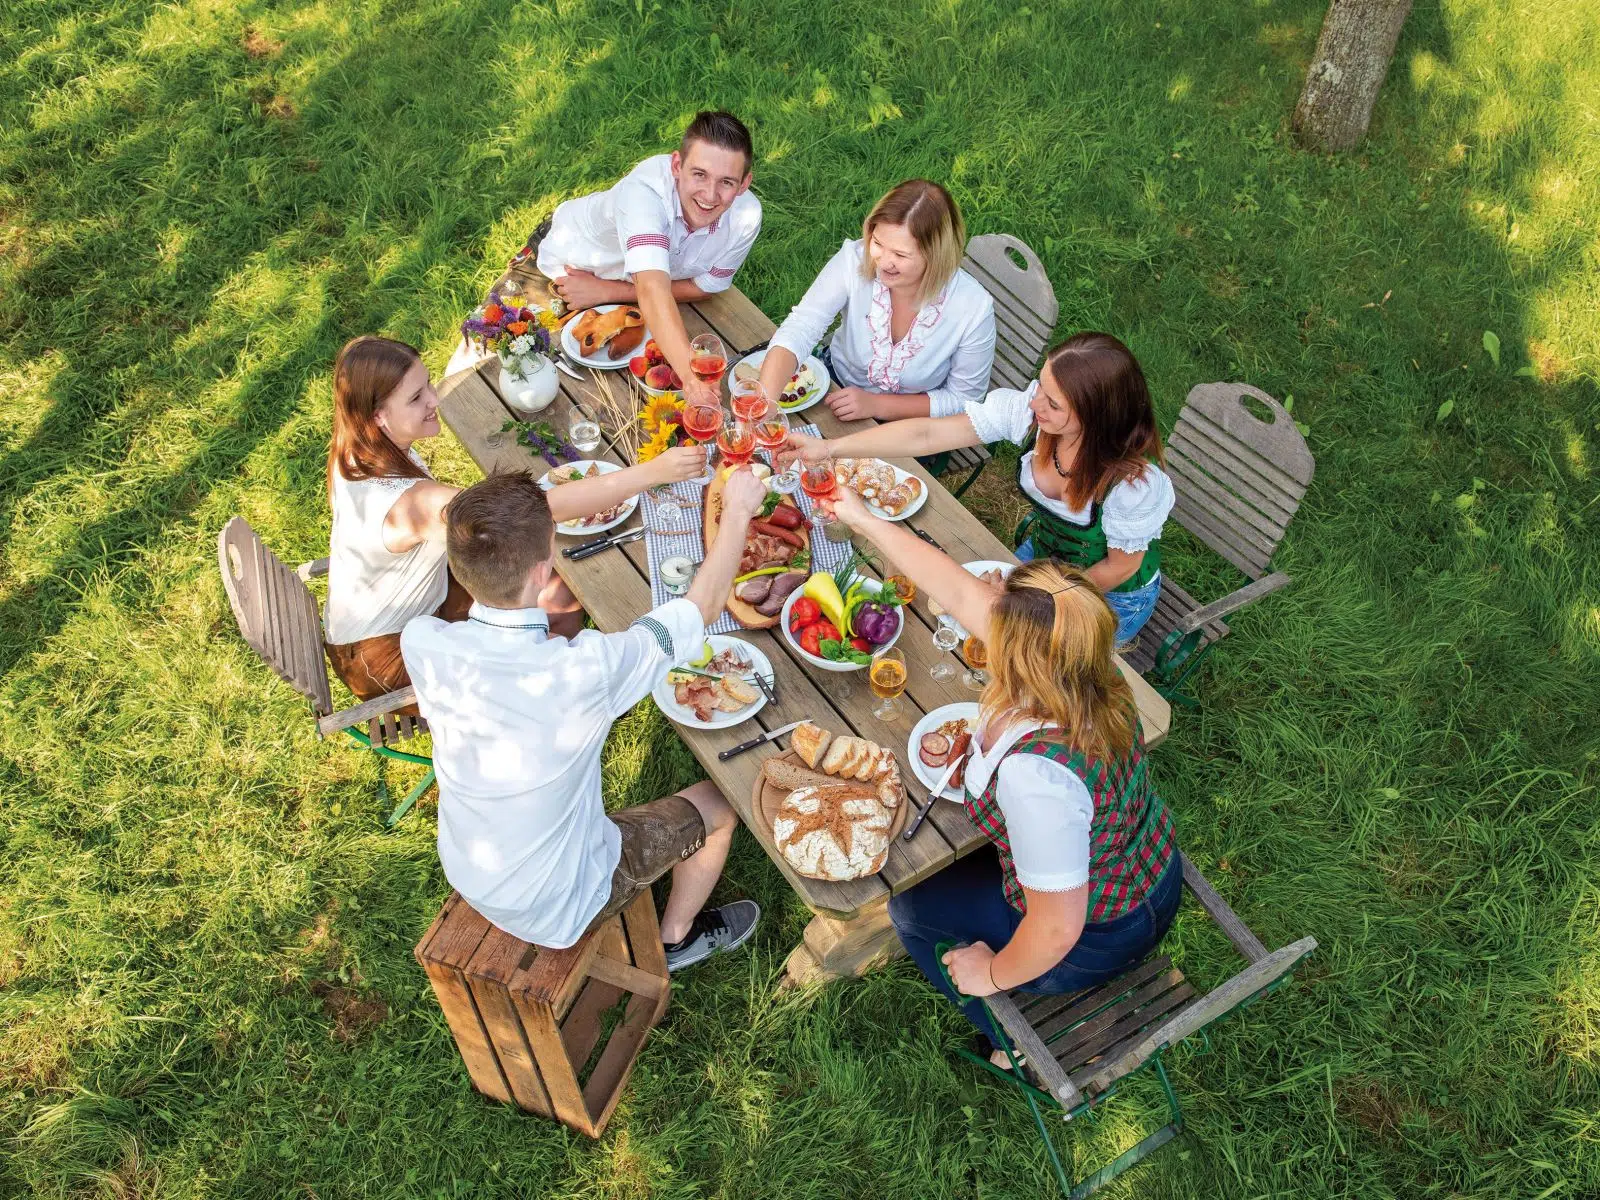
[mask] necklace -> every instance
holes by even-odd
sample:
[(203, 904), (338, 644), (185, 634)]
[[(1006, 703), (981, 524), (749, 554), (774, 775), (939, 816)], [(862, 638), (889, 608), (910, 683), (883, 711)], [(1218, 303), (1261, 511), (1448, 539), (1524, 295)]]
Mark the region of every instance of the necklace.
[[(1063, 468), (1058, 459), (1059, 439), (1057, 439), (1057, 443), (1052, 445), (1051, 454), (1051, 458), (1052, 464), (1057, 473), (1063, 478), (1070, 478), (1071, 472)], [(1074, 446), (1078, 443), (1075, 440)]]

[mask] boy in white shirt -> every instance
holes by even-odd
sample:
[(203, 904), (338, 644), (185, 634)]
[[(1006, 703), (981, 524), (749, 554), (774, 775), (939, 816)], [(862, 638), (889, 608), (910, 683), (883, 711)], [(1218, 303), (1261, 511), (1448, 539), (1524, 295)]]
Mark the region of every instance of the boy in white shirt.
[(528, 473), (494, 476), (462, 492), (448, 507), (448, 552), (453, 573), (476, 599), (467, 620), (453, 625), (426, 615), (408, 623), (401, 644), (421, 711), (431, 727), (439, 789), (438, 849), (446, 877), (472, 907), (501, 929), (540, 947), (566, 948), (670, 870), (674, 881), (660, 924), (670, 969), (676, 970), (743, 943), (753, 932), (760, 908), (748, 899), (704, 910), (731, 844), (737, 816), (714, 785), (703, 781), (681, 792), (607, 816), (601, 793), (601, 753), (611, 724), (653, 689), (666, 670), (695, 656), (705, 641), (705, 627), (721, 613), (742, 553), (748, 521), (759, 511), (767, 489), (745, 468), (728, 480), (722, 526), (686, 597), (668, 602), (617, 634), (582, 631), (574, 639), (552, 637), (537, 598), (551, 576), (554, 526), (543, 490)]
[(690, 344), (676, 303), (702, 300), (727, 289), (760, 232), (761, 202), (750, 192), (753, 145), (749, 131), (737, 117), (721, 111), (698, 113), (686, 129), (678, 151), (645, 159), (612, 188), (564, 202), (556, 209), (537, 251), (537, 266), (571, 308), (586, 308), (607, 303), (637, 303), (657, 344), (682, 381), (685, 400), (715, 397), (715, 389), (694, 377), (690, 369)]

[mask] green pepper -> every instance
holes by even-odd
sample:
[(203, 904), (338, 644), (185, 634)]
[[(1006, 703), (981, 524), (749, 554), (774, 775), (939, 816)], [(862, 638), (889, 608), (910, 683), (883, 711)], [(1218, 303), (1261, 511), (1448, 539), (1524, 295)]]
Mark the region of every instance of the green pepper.
[(735, 578), (735, 584), (740, 583), (753, 578), (784, 573), (792, 569), (786, 565), (768, 567), (755, 570)]

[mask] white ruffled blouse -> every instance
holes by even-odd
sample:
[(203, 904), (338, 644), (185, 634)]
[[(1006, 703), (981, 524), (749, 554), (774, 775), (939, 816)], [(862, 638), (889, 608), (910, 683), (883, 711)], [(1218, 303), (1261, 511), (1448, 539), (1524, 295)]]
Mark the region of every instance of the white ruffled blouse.
[[(1105, 497), (1101, 524), (1109, 547), (1128, 553), (1141, 553), (1158, 537), (1175, 503), (1175, 492), (1170, 477), (1152, 462), (1138, 478), (1115, 483)], [(999, 388), (990, 392), (984, 401), (967, 403), (964, 411), (982, 442), (1006, 441), (1021, 445), (1034, 423), (1030, 402), (1038, 385), (1036, 380), (1026, 391)], [(1025, 494), (1047, 511), (1077, 525), (1087, 524), (1092, 514), (1092, 502), (1077, 510), (1063, 500), (1044, 496), (1035, 479), (1032, 451), (1022, 456), (1019, 483)]]
[(837, 384), (896, 394), (928, 393), (931, 417), (961, 413), (964, 404), (980, 400), (987, 390), (994, 357), (995, 329), (992, 298), (974, 278), (959, 269), (938, 296), (926, 303), (901, 341), (891, 339), (891, 294), (879, 280), (862, 278), (863, 242), (858, 239), (844, 242), (770, 340), (772, 345), (789, 349), (802, 364), (842, 308), (843, 320), (829, 347)]

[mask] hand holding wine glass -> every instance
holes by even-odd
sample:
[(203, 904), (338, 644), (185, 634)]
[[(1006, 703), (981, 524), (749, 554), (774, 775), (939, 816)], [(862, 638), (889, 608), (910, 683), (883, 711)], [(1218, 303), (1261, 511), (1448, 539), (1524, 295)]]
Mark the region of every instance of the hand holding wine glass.
[(828, 440), (797, 431), (791, 430), (788, 436), (786, 449), (804, 463), (815, 463), (823, 459), (831, 458), (831, 452)]

